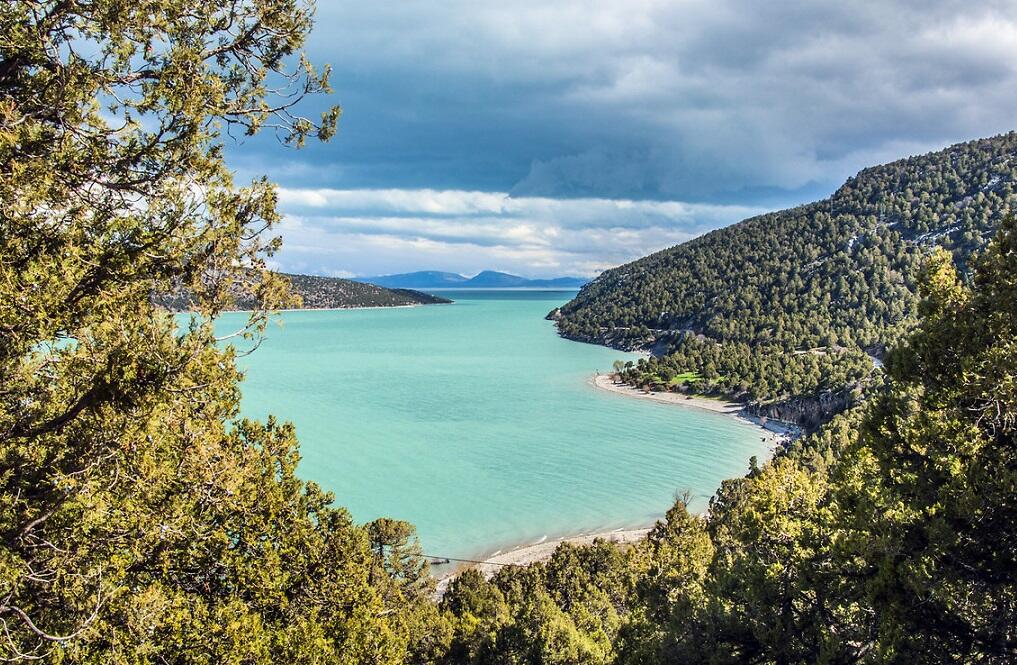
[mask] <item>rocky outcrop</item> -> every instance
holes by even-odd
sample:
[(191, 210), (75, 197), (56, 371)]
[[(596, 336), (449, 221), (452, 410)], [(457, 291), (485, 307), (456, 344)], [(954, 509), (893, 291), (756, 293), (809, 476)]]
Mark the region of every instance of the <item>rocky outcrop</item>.
[(813, 396), (797, 397), (785, 401), (763, 404), (747, 404), (744, 410), (752, 415), (795, 424), (807, 431), (813, 431), (839, 413), (851, 407), (859, 401), (861, 392), (856, 389), (846, 389), (839, 391), (826, 391)]

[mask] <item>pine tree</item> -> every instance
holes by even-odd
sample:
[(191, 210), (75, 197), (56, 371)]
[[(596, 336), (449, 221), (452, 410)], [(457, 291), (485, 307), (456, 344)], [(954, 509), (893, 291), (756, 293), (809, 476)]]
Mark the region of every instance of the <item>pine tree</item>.
[[(263, 179), (238, 188), (222, 159), (223, 133), (270, 129), (291, 144), (332, 136), (339, 109), (328, 110), (317, 123), (292, 114), (292, 105), (305, 95), (328, 91), (327, 77), (302, 59), (290, 70), (312, 22), (311, 7), (296, 0), (215, 2), (15, 0), (0, 7), (3, 56), (0, 65), (0, 325), (0, 656), (14, 661), (219, 663), (400, 662), (409, 639), (406, 615), (387, 601), (368, 578), (373, 565), (368, 534), (316, 486), (296, 478), (297, 446), (291, 426), (238, 420), (239, 388), (234, 349), (218, 344), (210, 320), (243, 291), (259, 305), (235, 340), (256, 337), (271, 308), (287, 301), (282, 282), (264, 266), (277, 243), (265, 233), (277, 220), (275, 189)], [(151, 304), (154, 296), (180, 288), (193, 292), (196, 315), (183, 324)]]

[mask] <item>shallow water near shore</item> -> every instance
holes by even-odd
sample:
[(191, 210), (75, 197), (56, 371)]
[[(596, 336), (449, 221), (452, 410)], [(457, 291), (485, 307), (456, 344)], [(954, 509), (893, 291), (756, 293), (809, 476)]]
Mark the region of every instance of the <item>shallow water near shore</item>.
[[(568, 291), (444, 291), (456, 304), (390, 309), (285, 312), (257, 351), (238, 362), (246, 370), (242, 406), (244, 415), (262, 419), (270, 413), (295, 423), (301, 444), (300, 475), (323, 486), (361, 522), (384, 516), (409, 520), (417, 526), (426, 554), (474, 559), (515, 545), (561, 536), (649, 524), (664, 514), (678, 492), (688, 491), (695, 497), (693, 508), (701, 510), (723, 479), (745, 473), (750, 456), (766, 457), (759, 429), (729, 416), (628, 398), (591, 387), (588, 379), (595, 371), (608, 372), (614, 359), (634, 359), (636, 355), (560, 339), (545, 314), (575, 295)], [(224, 331), (236, 326), (245, 314), (225, 314), (218, 324)]]

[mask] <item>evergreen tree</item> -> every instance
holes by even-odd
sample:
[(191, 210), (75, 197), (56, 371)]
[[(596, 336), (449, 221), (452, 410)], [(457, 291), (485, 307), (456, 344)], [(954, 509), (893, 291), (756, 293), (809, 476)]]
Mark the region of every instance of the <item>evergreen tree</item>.
[[(413, 619), (373, 584), (370, 536), (316, 486), (296, 478), (297, 446), (291, 426), (238, 420), (239, 391), (234, 349), (218, 345), (210, 322), (240, 290), (258, 304), (238, 338), (258, 335), (270, 308), (286, 302), (283, 282), (263, 266), (277, 242), (264, 234), (278, 219), (274, 189), (263, 179), (238, 189), (222, 159), (223, 133), (270, 129), (290, 144), (332, 136), (339, 109), (328, 110), (317, 123), (290, 113), (303, 95), (327, 91), (327, 78), (304, 61), (289, 69), (311, 25), (311, 7), (296, 0), (221, 2), (13, 0), (0, 6), (0, 200), (0, 461), (0, 654), (7, 660), (46, 659), (53, 662), (340, 663), (401, 662)], [(197, 315), (184, 325), (152, 304), (153, 296), (182, 288), (193, 294)]]
[(697, 392), (714, 393), (752, 403), (812, 402), (823, 421), (857, 400), (857, 390), (873, 380), (873, 360), (913, 327), (918, 317), (917, 280), (922, 261), (932, 247), (948, 248), (958, 268), (967, 273), (971, 257), (988, 243), (1003, 217), (1014, 208), (1017, 179), (1017, 133), (1010, 133), (863, 170), (825, 201), (754, 217), (605, 272), (554, 314), (561, 335), (627, 349), (666, 349), (664, 357), (653, 358), (622, 376), (630, 384), (660, 389), (674, 389), (660, 379), (666, 374), (703, 373), (705, 381), (688, 386)]
[(927, 265), (923, 279), (922, 327), (892, 353), (887, 364), (889, 388), (874, 404), (859, 441), (842, 467), (843, 481), (837, 495), (855, 558), (850, 573), (866, 580), (863, 599), (873, 607), (875, 619), (871, 639), (887, 662), (1011, 662), (1017, 658), (1017, 509), (1012, 498), (1017, 495), (1017, 222), (1007, 217), (997, 238), (975, 262), (973, 288), (963, 286), (946, 251), (937, 253)]

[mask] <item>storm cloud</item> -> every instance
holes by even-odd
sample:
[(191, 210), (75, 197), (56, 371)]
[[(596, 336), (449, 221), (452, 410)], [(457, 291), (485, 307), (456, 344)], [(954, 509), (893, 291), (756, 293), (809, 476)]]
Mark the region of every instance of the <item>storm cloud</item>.
[[(469, 270), (477, 255), (457, 264), (456, 243), (470, 237), (481, 251), (526, 273), (594, 271), (699, 233), (730, 217), (701, 211), (773, 208), (824, 196), (861, 167), (1013, 129), (1017, 99), (1017, 1), (761, 2), (747, 0), (591, 2), (446, 2), (350, 3), (321, 0), (308, 49), (313, 60), (334, 64), (335, 99), (345, 107), (340, 134), (333, 143), (281, 155), (271, 140), (253, 141), (229, 156), (242, 175), (265, 172), (290, 190), (283, 209), (293, 216), (283, 236), (288, 246), (308, 246), (309, 233), (323, 240), (339, 232), (384, 239), (408, 249), (379, 254), (378, 268), (401, 261), (420, 267), (419, 256), (449, 261), (427, 267)], [(420, 206), (422, 192), (454, 192), (459, 206), (485, 194), (499, 200), (547, 201), (577, 199), (585, 203), (537, 206), (543, 213), (467, 210), (388, 214), (399, 189)], [(621, 214), (613, 226), (610, 200), (671, 202), (697, 212), (659, 217), (643, 227)], [(518, 241), (491, 231), (520, 217), (534, 225), (534, 234), (520, 234)], [(307, 202), (292, 192), (345, 192), (309, 214)], [(387, 191), (386, 201), (334, 199), (370, 191)], [(337, 255), (330, 271), (361, 271)], [(530, 262), (536, 236), (550, 248)], [(286, 249), (279, 261), (298, 263), (298, 252)], [(458, 235), (440, 226), (443, 221), (469, 231)], [(428, 255), (415, 254), (423, 246), (443, 248)], [(562, 221), (573, 207), (586, 212)]]

